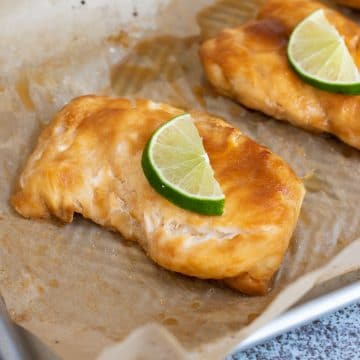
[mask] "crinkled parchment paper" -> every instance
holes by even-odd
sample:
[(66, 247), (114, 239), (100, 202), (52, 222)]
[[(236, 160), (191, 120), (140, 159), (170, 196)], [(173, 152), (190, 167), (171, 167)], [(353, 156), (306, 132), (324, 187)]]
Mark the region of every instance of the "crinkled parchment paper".
[[(240, 23), (255, 14), (260, 1), (231, 0), (214, 3), (209, 0), (84, 1), (76, 0), (3, 0), (0, 6), (0, 228), (0, 289), (14, 320), (39, 336), (56, 352), (66, 359), (90, 359), (98, 356), (102, 359), (170, 359), (195, 358), (220, 359), (248, 333), (286, 309), (316, 285), (338, 275), (359, 268), (360, 241), (356, 240), (360, 232), (360, 152), (329, 137), (314, 135), (248, 110), (218, 95), (206, 84), (197, 54), (200, 39), (214, 34), (223, 27)], [(86, 93), (148, 97), (186, 108), (200, 108), (223, 117), (260, 143), (264, 144), (287, 160), (305, 181), (307, 193), (298, 225), (282, 267), (277, 276), (273, 291), (263, 297), (245, 297), (214, 282), (200, 281), (163, 270), (150, 261), (139, 247), (122, 239), (120, 235), (101, 228), (79, 217), (71, 224), (65, 226), (54, 221), (35, 221), (21, 218), (10, 207), (9, 198), (16, 180), (43, 126), (50, 121), (54, 113), (71, 98)]]

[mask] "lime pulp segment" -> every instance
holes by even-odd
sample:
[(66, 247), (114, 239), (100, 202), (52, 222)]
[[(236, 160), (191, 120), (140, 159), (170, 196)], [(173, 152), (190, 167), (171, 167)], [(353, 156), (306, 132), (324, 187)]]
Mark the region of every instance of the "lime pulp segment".
[(200, 136), (191, 116), (187, 113), (174, 118), (157, 129), (145, 147), (142, 158), (142, 165), (145, 176), (154, 189), (170, 201), (182, 208), (206, 215), (221, 215), (223, 212), (225, 198), (219, 185), (215, 178), (208, 156), (205, 150)]
[(358, 69), (349, 51), (343, 38), (332, 24), (331, 25), (326, 17), (323, 8), (314, 12), (302, 21), (295, 29), (290, 37), (287, 53), (289, 61), (293, 68), (302, 79), (314, 86), (327, 91), (349, 94), (360, 94), (360, 78)]

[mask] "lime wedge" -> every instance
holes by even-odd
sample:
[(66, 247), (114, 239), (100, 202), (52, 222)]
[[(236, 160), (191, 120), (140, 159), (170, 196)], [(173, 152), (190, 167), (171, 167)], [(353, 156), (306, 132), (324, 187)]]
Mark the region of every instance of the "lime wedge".
[(334, 26), (330, 24), (326, 17), (323, 8), (312, 13), (306, 18), (295, 28), (290, 37), (287, 53), (289, 61), (293, 68), (303, 80), (312, 85), (323, 90), (347, 94), (360, 94), (360, 78), (358, 69), (347, 47), (343, 38)]
[(142, 159), (142, 167), (145, 175), (149, 182), (155, 190), (167, 199), (178, 206), (188, 210), (202, 214), (211, 215), (221, 215), (223, 212), (225, 198), (219, 185), (215, 178), (208, 156), (205, 150), (200, 136), (191, 116), (188, 114), (183, 114), (172, 119), (157, 129), (148, 142), (143, 152)]

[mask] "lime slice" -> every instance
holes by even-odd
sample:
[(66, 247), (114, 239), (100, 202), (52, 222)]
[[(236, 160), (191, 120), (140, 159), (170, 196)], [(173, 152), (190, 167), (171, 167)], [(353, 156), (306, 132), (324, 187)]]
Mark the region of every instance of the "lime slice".
[(306, 18), (295, 28), (290, 37), (288, 48), (288, 58), (290, 63), (294, 69), (303, 80), (314, 86), (327, 91), (349, 94), (360, 94), (360, 78), (358, 69), (347, 47), (343, 38), (334, 26), (330, 24), (325, 15), (323, 8), (314, 12)]
[(142, 165), (144, 173), (149, 182), (156, 191), (173, 203), (182, 208), (199, 213), (209, 215), (221, 215), (223, 212), (225, 198), (219, 185), (215, 178), (208, 156), (203, 146), (202, 140), (194, 124), (193, 120), (189, 114), (184, 114), (174, 118), (157, 129), (147, 144), (142, 156)]

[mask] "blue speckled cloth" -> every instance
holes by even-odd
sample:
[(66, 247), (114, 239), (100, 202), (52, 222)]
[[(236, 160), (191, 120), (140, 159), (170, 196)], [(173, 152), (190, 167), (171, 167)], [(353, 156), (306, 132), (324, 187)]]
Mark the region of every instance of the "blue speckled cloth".
[(279, 336), (272, 340), (241, 353), (237, 353), (227, 359), (228, 360), (286, 360), (290, 359), (303, 360), (360, 360), (360, 303), (347, 307), (327, 316), (292, 331)]

